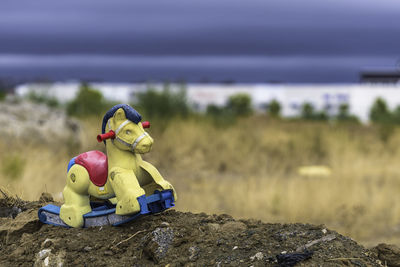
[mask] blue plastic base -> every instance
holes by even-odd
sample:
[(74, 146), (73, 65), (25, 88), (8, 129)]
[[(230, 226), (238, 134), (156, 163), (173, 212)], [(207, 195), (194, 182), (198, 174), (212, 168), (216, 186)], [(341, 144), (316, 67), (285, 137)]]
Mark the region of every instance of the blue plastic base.
[[(140, 212), (130, 215), (115, 215), (115, 205), (107, 203), (101, 203), (91, 202), (92, 211), (84, 215), (84, 227), (108, 225), (117, 226), (136, 219), (142, 216), (161, 212), (174, 206), (174, 199), (172, 191), (168, 190), (154, 192), (154, 194), (147, 197), (144, 195), (137, 198), (141, 208)], [(57, 226), (70, 227), (63, 222), (59, 216), (60, 211), (60, 207), (55, 205), (49, 204), (39, 209), (38, 214), (39, 220), (44, 223)]]

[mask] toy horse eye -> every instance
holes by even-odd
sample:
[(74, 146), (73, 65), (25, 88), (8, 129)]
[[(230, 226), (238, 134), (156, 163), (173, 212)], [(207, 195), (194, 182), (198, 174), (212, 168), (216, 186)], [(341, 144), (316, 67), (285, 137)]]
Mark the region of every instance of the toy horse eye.
[(129, 134), (127, 135), (131, 134), (131, 131), (130, 130), (126, 130), (126, 134)]

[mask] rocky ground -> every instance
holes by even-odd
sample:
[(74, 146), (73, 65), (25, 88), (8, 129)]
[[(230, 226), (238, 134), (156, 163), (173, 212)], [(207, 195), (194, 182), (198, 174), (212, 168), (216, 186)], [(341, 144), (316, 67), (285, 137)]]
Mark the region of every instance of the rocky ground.
[(228, 215), (216, 215), (184, 213), (172, 210), (156, 215), (148, 216), (119, 227), (106, 227), (82, 229), (70, 229), (41, 224), (36, 216), (38, 208), (52, 201), (51, 196), (43, 195), (39, 202), (27, 202), (4, 195), (0, 202), (0, 266), (151, 266), (155, 265), (164, 266), (295, 266), (357, 266), (400, 266), (400, 251), (397, 247), (382, 244), (371, 250), (364, 248), (351, 239), (326, 228), (322, 225), (298, 224), (270, 224), (255, 220), (236, 220)]
[(3, 138), (9, 137), (15, 139), (26, 141), (35, 142), (43, 144), (58, 144), (62, 142), (78, 142), (81, 131), (81, 127), (78, 121), (67, 116), (64, 110), (60, 109), (51, 108), (43, 104), (39, 104), (28, 101), (10, 97), (6, 100), (0, 103), (0, 133)]

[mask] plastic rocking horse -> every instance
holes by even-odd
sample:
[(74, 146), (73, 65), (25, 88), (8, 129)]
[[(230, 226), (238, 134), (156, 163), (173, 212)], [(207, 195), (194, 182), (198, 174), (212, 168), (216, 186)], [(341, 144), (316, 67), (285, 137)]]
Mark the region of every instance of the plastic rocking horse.
[[(160, 212), (173, 206), (177, 198), (176, 193), (172, 185), (164, 179), (155, 167), (142, 159), (140, 154), (150, 152), (154, 140), (143, 130), (151, 125), (147, 122), (141, 122), (141, 115), (129, 105), (121, 104), (110, 109), (103, 118), (102, 129), (102, 134), (97, 136), (99, 142), (104, 142), (106, 146), (107, 156), (99, 151), (91, 151), (81, 154), (69, 161), (66, 185), (63, 191), (64, 203), (61, 207), (53, 205), (47, 205), (39, 210), (39, 219), (44, 223), (62, 226), (77, 227), (83, 227), (107, 225), (118, 225), (133, 220), (142, 215)], [(97, 199), (106, 200), (103, 202), (90, 202), (91, 197)]]

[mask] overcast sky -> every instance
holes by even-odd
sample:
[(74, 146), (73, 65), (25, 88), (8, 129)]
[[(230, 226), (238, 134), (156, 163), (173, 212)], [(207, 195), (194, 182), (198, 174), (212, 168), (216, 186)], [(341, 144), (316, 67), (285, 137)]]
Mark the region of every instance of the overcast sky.
[[(228, 79), (247, 82), (281, 81), (286, 82), (358, 82), (358, 72), (365, 68), (394, 68), (400, 57), (400, 0), (279, 0), (275, 1), (259, 0), (148, 0), (144, 1), (124, 0), (71, 0), (62, 2), (51, 0), (0, 0), (0, 77), (51, 77), (55, 79), (74, 78), (88, 72), (89, 77), (110, 80), (126, 80), (134, 74), (136, 80), (153, 79), (223, 80)], [(114, 66), (112, 73), (107, 70), (108, 66)]]

